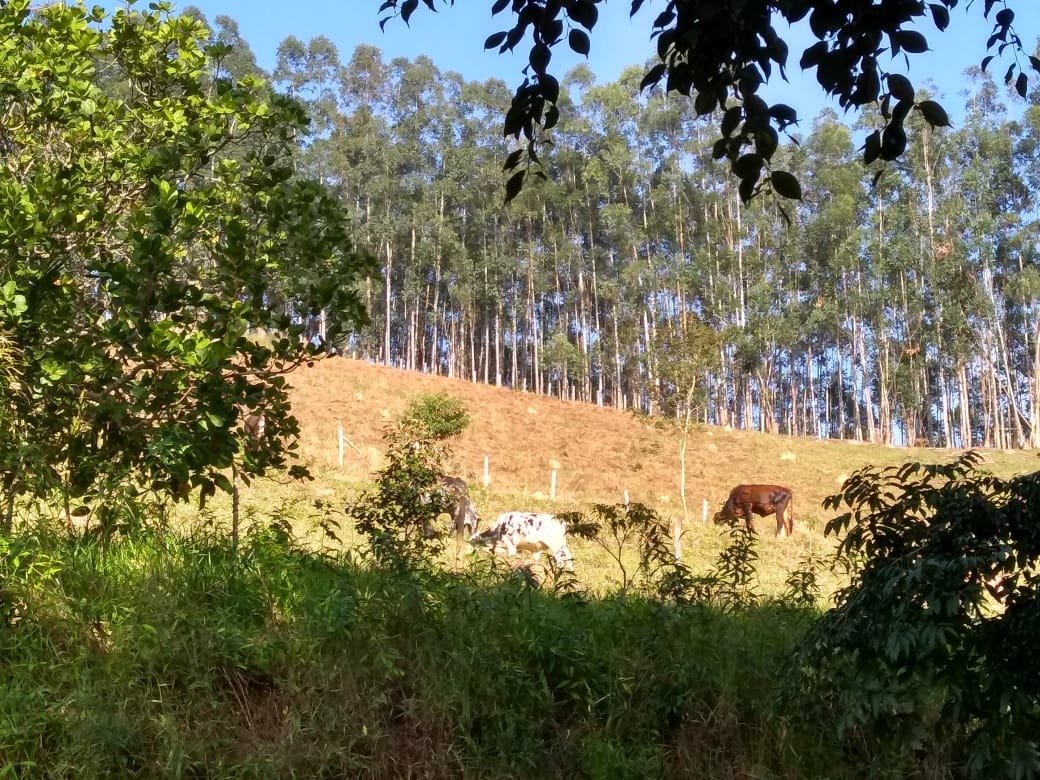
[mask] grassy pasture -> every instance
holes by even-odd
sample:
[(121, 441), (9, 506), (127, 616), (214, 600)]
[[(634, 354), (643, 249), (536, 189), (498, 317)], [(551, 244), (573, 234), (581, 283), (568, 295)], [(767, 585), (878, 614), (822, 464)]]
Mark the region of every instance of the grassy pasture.
[[(285, 485), (274, 479), (258, 480), (242, 497), (246, 516), (265, 517), (278, 506), (297, 519), (297, 532), (313, 534), (314, 501), (328, 501), (336, 511), (371, 483), (371, 474), (381, 465), (385, 424), (400, 416), (410, 398), (421, 393), (445, 392), (462, 398), (473, 421), (454, 446), (452, 470), (467, 480), (484, 521), (508, 509), (557, 512), (587, 509), (593, 503), (622, 503), (626, 490), (631, 501), (646, 503), (666, 518), (683, 514), (679, 494), (679, 430), (674, 424), (625, 412), (379, 366), (345, 358), (332, 358), (296, 372), (291, 378), (293, 407), (301, 425), (300, 456), (317, 478), (306, 485)], [(762, 593), (777, 593), (787, 574), (810, 554), (826, 555), (834, 543), (822, 534), (829, 516), (821, 506), (824, 498), (838, 491), (846, 476), (866, 465), (896, 465), (912, 461), (943, 462), (953, 457), (954, 451), (817, 440), (696, 426), (690, 434), (687, 474), (689, 520), (684, 529), (684, 559), (698, 572), (712, 567), (727, 538), (709, 519), (739, 482), (776, 482), (794, 490), (795, 533), (791, 540), (775, 539), (773, 518), (758, 519), (760, 564), (758, 570)], [(573, 545), (582, 584), (595, 590), (609, 589), (616, 571), (611, 561), (596, 545), (578, 540)], [(984, 451), (988, 467), (1000, 477), (1040, 469), (1037, 452)], [(348, 549), (359, 542), (347, 523), (338, 533)], [(820, 581), (826, 594), (841, 583), (826, 572)], [(213, 504), (213, 516), (226, 519), (231, 512), (219, 501)], [(552, 468), (557, 468), (556, 499), (549, 499)], [(490, 485), (483, 487), (484, 456), (489, 460)], [(343, 465), (339, 465), (338, 430), (343, 426)]]

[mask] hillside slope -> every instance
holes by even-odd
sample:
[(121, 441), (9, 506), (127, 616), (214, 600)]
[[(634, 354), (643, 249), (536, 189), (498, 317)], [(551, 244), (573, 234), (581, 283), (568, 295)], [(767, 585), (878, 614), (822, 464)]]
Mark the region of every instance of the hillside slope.
[[(381, 459), (383, 426), (402, 412), (409, 398), (419, 393), (446, 392), (464, 399), (473, 421), (455, 448), (454, 469), (476, 487), (483, 481), (485, 453), (489, 459), (491, 503), (537, 509), (547, 501), (552, 468), (557, 467), (556, 505), (567, 508), (592, 502), (620, 503), (627, 489), (630, 499), (647, 503), (667, 513), (679, 513), (678, 473), (679, 429), (669, 421), (652, 420), (629, 413), (580, 403), (566, 402), (511, 390), (384, 367), (345, 358), (330, 358), (291, 375), (293, 409), (301, 423), (301, 457), (327, 480), (346, 484), (368, 480)], [(705, 499), (710, 515), (720, 506), (732, 486), (741, 482), (778, 482), (794, 489), (795, 519), (802, 527), (827, 518), (820, 501), (836, 491), (849, 473), (867, 464), (897, 464), (913, 460), (944, 461), (954, 457), (954, 451), (902, 448), (781, 436), (698, 426), (691, 432), (687, 466), (687, 490), (691, 521), (701, 521)], [(1003, 476), (1040, 469), (1037, 452), (984, 452), (991, 470)], [(342, 469), (338, 464), (338, 428), (341, 424), (346, 441)]]

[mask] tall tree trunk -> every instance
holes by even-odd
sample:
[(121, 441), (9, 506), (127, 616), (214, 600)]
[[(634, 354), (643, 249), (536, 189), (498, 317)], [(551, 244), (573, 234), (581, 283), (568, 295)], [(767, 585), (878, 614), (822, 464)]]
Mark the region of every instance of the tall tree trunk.
[(385, 320), (383, 364), (387, 366), (392, 364), (391, 347), (392, 294), (393, 248), (390, 239), (386, 238), (385, 245), (386, 268), (385, 273), (385, 308), (384, 312)]
[(969, 448), (973, 446), (973, 438), (970, 415), (971, 411), (971, 400), (967, 372), (965, 362), (960, 362), (957, 372), (958, 386), (959, 412), (960, 446), (964, 448)]
[(891, 444), (893, 423), (892, 416), (891, 389), (891, 342), (885, 337), (883, 348), (879, 356), (878, 369), (878, 375), (880, 430), (880, 439), (883, 444)]
[(1033, 339), (1032, 368), (1029, 384), (1029, 399), (1030, 417), (1029, 448), (1040, 448), (1040, 316), (1034, 319)]

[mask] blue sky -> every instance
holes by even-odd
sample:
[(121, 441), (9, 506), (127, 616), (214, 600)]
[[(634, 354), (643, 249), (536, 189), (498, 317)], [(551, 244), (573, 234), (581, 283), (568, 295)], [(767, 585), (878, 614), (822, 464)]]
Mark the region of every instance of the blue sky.
[[(387, 60), (400, 56), (411, 59), (426, 53), (442, 71), (455, 70), (471, 81), (497, 76), (514, 88), (521, 80), (526, 51), (502, 55), (482, 49), (486, 36), (508, 27), (512, 17), (507, 11), (492, 17), (489, 0), (456, 0), (455, 5), (431, 14), (422, 4), (412, 18), (410, 29), (398, 19), (388, 22), (384, 33), (379, 26), (381, 0), (298, 0), (294, 4), (279, 0), (199, 0), (178, 3), (179, 8), (195, 4), (211, 20), (222, 13), (239, 21), (241, 34), (250, 44), (262, 67), (272, 68), (277, 46), (289, 34), (305, 40), (324, 34), (336, 44), (345, 62), (357, 45), (364, 43), (379, 47)], [(983, 19), (980, 0), (966, 10), (964, 2), (951, 12), (951, 25), (944, 34), (937, 33), (928, 16), (920, 28), (938, 50), (912, 57), (911, 74), (918, 87), (933, 79), (954, 122), (963, 115), (960, 91), (965, 88), (964, 69), (978, 64), (986, 54), (985, 43), (992, 26)], [(643, 63), (655, 53), (649, 38), (652, 21), (664, 4), (650, 0), (632, 20), (629, 16), (630, 0), (607, 0), (602, 6), (588, 63), (600, 83), (614, 81), (626, 66)], [(814, 116), (826, 105), (841, 113), (839, 107), (822, 93), (812, 72), (803, 75), (797, 65), (801, 50), (811, 42), (808, 33), (795, 29), (788, 39), (791, 48), (788, 84), (774, 77), (766, 99), (790, 103), (800, 112), (802, 132), (807, 132)], [(1029, 53), (1033, 53), (1040, 30), (1040, 1), (1016, 0), (1010, 3), (1017, 13), (1015, 26)], [(554, 55), (553, 72), (560, 75), (583, 59), (560, 46)], [(989, 71), (1000, 79), (1012, 59), (995, 59)], [(900, 59), (884, 66), (895, 72), (904, 72)], [(1040, 75), (1030, 72), (1033, 83)]]

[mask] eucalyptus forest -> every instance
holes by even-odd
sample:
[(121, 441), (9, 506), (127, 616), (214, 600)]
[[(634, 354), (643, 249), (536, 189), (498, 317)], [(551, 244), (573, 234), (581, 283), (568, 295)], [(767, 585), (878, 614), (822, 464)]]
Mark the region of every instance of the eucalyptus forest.
[(302, 163), (309, 174), (335, 186), (352, 217), (358, 241), (376, 256), (383, 272), (366, 280), (363, 293), (372, 322), (348, 347), (355, 354), (381, 363), (653, 414), (678, 414), (689, 398), (701, 422), (778, 433), (945, 447), (1040, 447), (1040, 273), (1037, 262), (1040, 113), (978, 68), (967, 74), (963, 123), (953, 129), (933, 129), (916, 117), (905, 157), (880, 167), (876, 185), (860, 161), (864, 121), (845, 121), (827, 109), (777, 152), (803, 183), (804, 198), (797, 202), (760, 198), (745, 206), (727, 168), (710, 160), (714, 129), (699, 121), (688, 97), (638, 89), (647, 67), (634, 66), (613, 83), (601, 84), (580, 65), (560, 81), (569, 120), (554, 131), (549, 175), (503, 207), (501, 162), (510, 147), (492, 131), (511, 100), (509, 87), (496, 79), (475, 84), (425, 58), (386, 60), (368, 45), (341, 56), (330, 40), (289, 38), (280, 45), (273, 81), (305, 103), (314, 118)]

